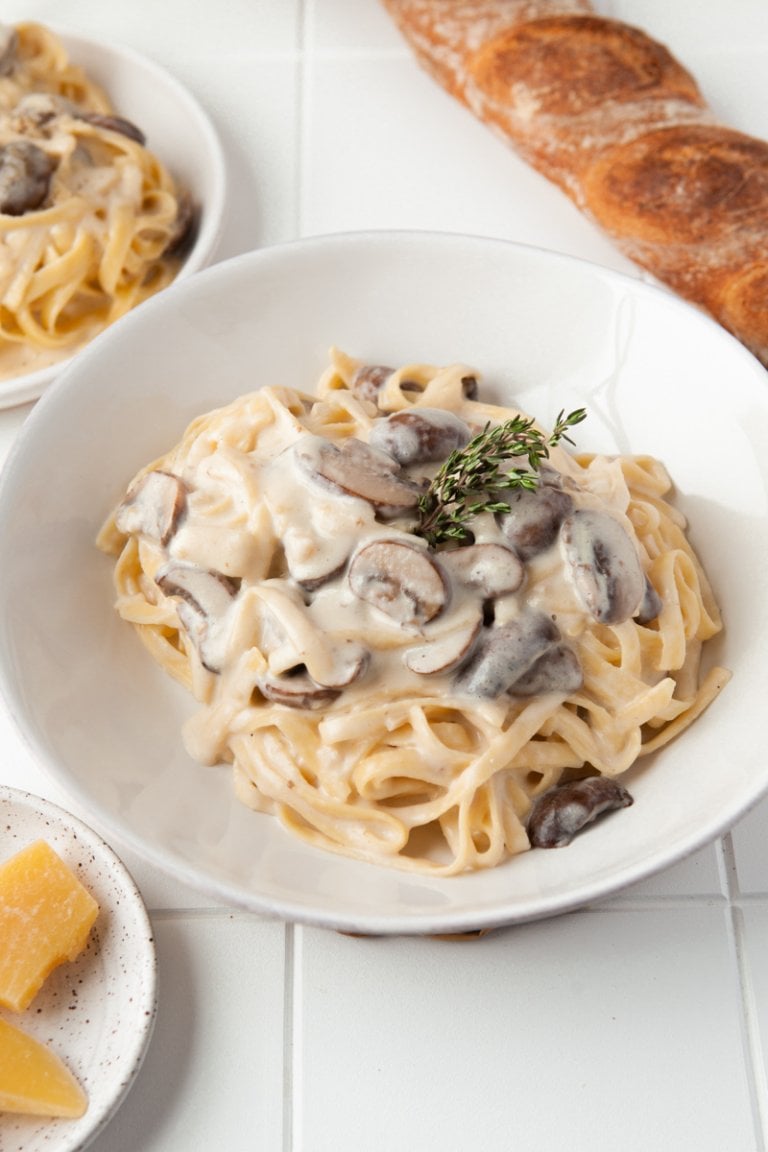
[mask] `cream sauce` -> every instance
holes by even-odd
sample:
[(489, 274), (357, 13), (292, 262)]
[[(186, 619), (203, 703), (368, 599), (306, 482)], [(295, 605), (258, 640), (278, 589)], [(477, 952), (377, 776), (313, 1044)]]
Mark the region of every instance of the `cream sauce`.
[[(470, 659), (478, 641), (534, 614), (542, 614), (562, 642), (575, 639), (591, 623), (559, 539), (526, 561), (520, 589), (494, 599), (491, 611), (493, 627), (476, 627), (490, 608), (482, 589), (461, 580), (444, 552), (433, 552), (413, 531), (416, 521), (414, 512), (384, 519), (369, 501), (337, 489), (297, 464), (295, 445), (311, 434), (294, 415), (283, 415), (259, 436), (257, 453), (239, 453), (224, 442), (199, 462), (188, 456), (183, 478), (190, 491), (185, 516), (166, 548), (166, 558), (218, 571), (241, 582), (224, 616), (209, 621), (210, 641), (220, 659), (218, 698), (242, 694), (243, 657), (255, 645), (264, 663), (251, 674), (257, 682), (280, 681), (290, 689), (291, 674), (308, 674), (323, 689), (335, 689), (336, 697), (307, 704), (333, 710), (340, 695), (347, 710), (374, 686), (389, 700), (413, 694), (454, 699), (464, 691), (455, 670)], [(356, 594), (349, 581), (349, 564), (371, 543), (389, 541), (407, 545), (438, 570), (444, 587), (444, 605), (427, 623), (406, 622)], [(607, 506), (621, 527), (630, 528), (624, 513), (629, 498), (620, 472), (609, 459), (583, 468), (563, 453), (556, 453), (563, 472), (555, 482), (566, 486), (575, 509)], [(509, 547), (496, 517), (481, 515), (472, 522), (475, 541)], [(192, 754), (208, 762), (221, 752), (213, 733), (192, 728), (186, 735)], [(403, 468), (402, 476), (421, 479), (435, 473), (440, 463)], [(439, 666), (441, 651), (452, 652), (448, 666), (425, 674), (412, 668)], [(433, 657), (428, 653), (429, 645), (441, 645)], [(460, 636), (469, 644), (462, 656)], [(228, 727), (223, 722), (219, 730), (223, 739)]]

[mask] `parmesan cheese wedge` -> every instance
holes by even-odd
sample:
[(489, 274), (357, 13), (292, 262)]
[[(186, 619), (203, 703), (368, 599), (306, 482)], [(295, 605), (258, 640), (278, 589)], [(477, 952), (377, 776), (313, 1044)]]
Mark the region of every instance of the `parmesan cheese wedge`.
[(58, 1056), (45, 1046), (0, 1017), (0, 1112), (12, 1112), (52, 1117), (75, 1118), (83, 1115), (87, 1107), (87, 1096), (73, 1075)]
[(43, 840), (37, 840), (0, 865), (0, 1004), (15, 1011), (21, 1011), (28, 1007), (52, 970), (63, 962), (74, 960), (84, 948), (99, 910), (97, 903), (55, 851)]

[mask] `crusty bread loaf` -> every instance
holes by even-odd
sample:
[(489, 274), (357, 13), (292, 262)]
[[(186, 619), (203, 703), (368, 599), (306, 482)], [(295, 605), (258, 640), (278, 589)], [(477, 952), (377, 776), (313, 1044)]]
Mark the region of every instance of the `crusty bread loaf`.
[(382, 0), (425, 68), (452, 94), (501, 135), (527, 161), (555, 183), (632, 259), (686, 298), (707, 310), (768, 366), (768, 143), (723, 126), (707, 105), (693, 77), (666, 48), (635, 27), (596, 15), (585, 0)]

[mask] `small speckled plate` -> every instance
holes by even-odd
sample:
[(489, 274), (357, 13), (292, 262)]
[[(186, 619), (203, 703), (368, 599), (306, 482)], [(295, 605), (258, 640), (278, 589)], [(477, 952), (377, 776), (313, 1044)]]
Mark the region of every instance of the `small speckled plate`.
[(50, 976), (30, 1007), (21, 1014), (0, 1009), (1, 1015), (56, 1051), (78, 1079), (90, 1099), (86, 1114), (78, 1120), (60, 1120), (0, 1113), (0, 1148), (5, 1152), (75, 1152), (86, 1147), (112, 1116), (129, 1089), (139, 1069), (151, 1036), (156, 1012), (156, 958), (151, 926), (141, 897), (128, 871), (103, 840), (85, 824), (46, 800), (4, 786), (0, 790), (0, 863), (37, 839), (45, 839), (77, 875), (99, 903), (100, 911), (85, 950), (75, 962), (61, 965)]

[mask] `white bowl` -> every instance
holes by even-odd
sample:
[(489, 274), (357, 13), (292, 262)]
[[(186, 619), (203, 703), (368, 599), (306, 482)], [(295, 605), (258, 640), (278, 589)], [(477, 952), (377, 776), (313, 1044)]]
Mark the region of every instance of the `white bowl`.
[[(454, 236), (373, 233), (313, 239), (249, 254), (214, 266), (141, 307), (78, 357), (30, 415), (0, 483), (0, 684), (10, 710), (38, 760), (110, 833), (171, 874), (220, 900), (272, 915), (354, 931), (432, 933), (477, 929), (555, 914), (613, 892), (697, 850), (737, 820), (768, 789), (768, 758), (755, 734), (768, 675), (767, 391), (765, 369), (715, 323), (666, 292), (581, 261), (503, 242)], [(332, 343), (371, 363), (466, 362), (482, 373), (484, 394), (511, 398), (543, 420), (585, 404), (590, 418), (578, 431), (579, 450), (647, 452), (665, 460), (679, 488), (679, 501), (724, 611), (726, 629), (715, 650), (717, 660), (733, 669), (733, 681), (693, 727), (632, 776), (633, 807), (594, 826), (564, 850), (526, 852), (494, 870), (439, 880), (351, 861), (298, 843), (271, 818), (245, 810), (232, 796), (229, 769), (198, 767), (183, 750), (179, 729), (195, 706), (152, 662), (131, 629), (112, 612), (111, 563), (93, 547), (98, 527), (137, 469), (175, 443), (191, 417), (270, 382), (312, 390)]]
[[(139, 126), (146, 135), (148, 146), (183, 187), (190, 191), (200, 214), (197, 233), (177, 277), (182, 279), (212, 262), (223, 226), (226, 195), (226, 172), (223, 149), (210, 117), (194, 96), (177, 80), (154, 62), (126, 47), (98, 42), (58, 27), (50, 26), (63, 42), (73, 62), (84, 68), (88, 76), (107, 92), (116, 111)], [(52, 365), (0, 382), (0, 409), (37, 398), (81, 349), (77, 349), (71, 356)]]

